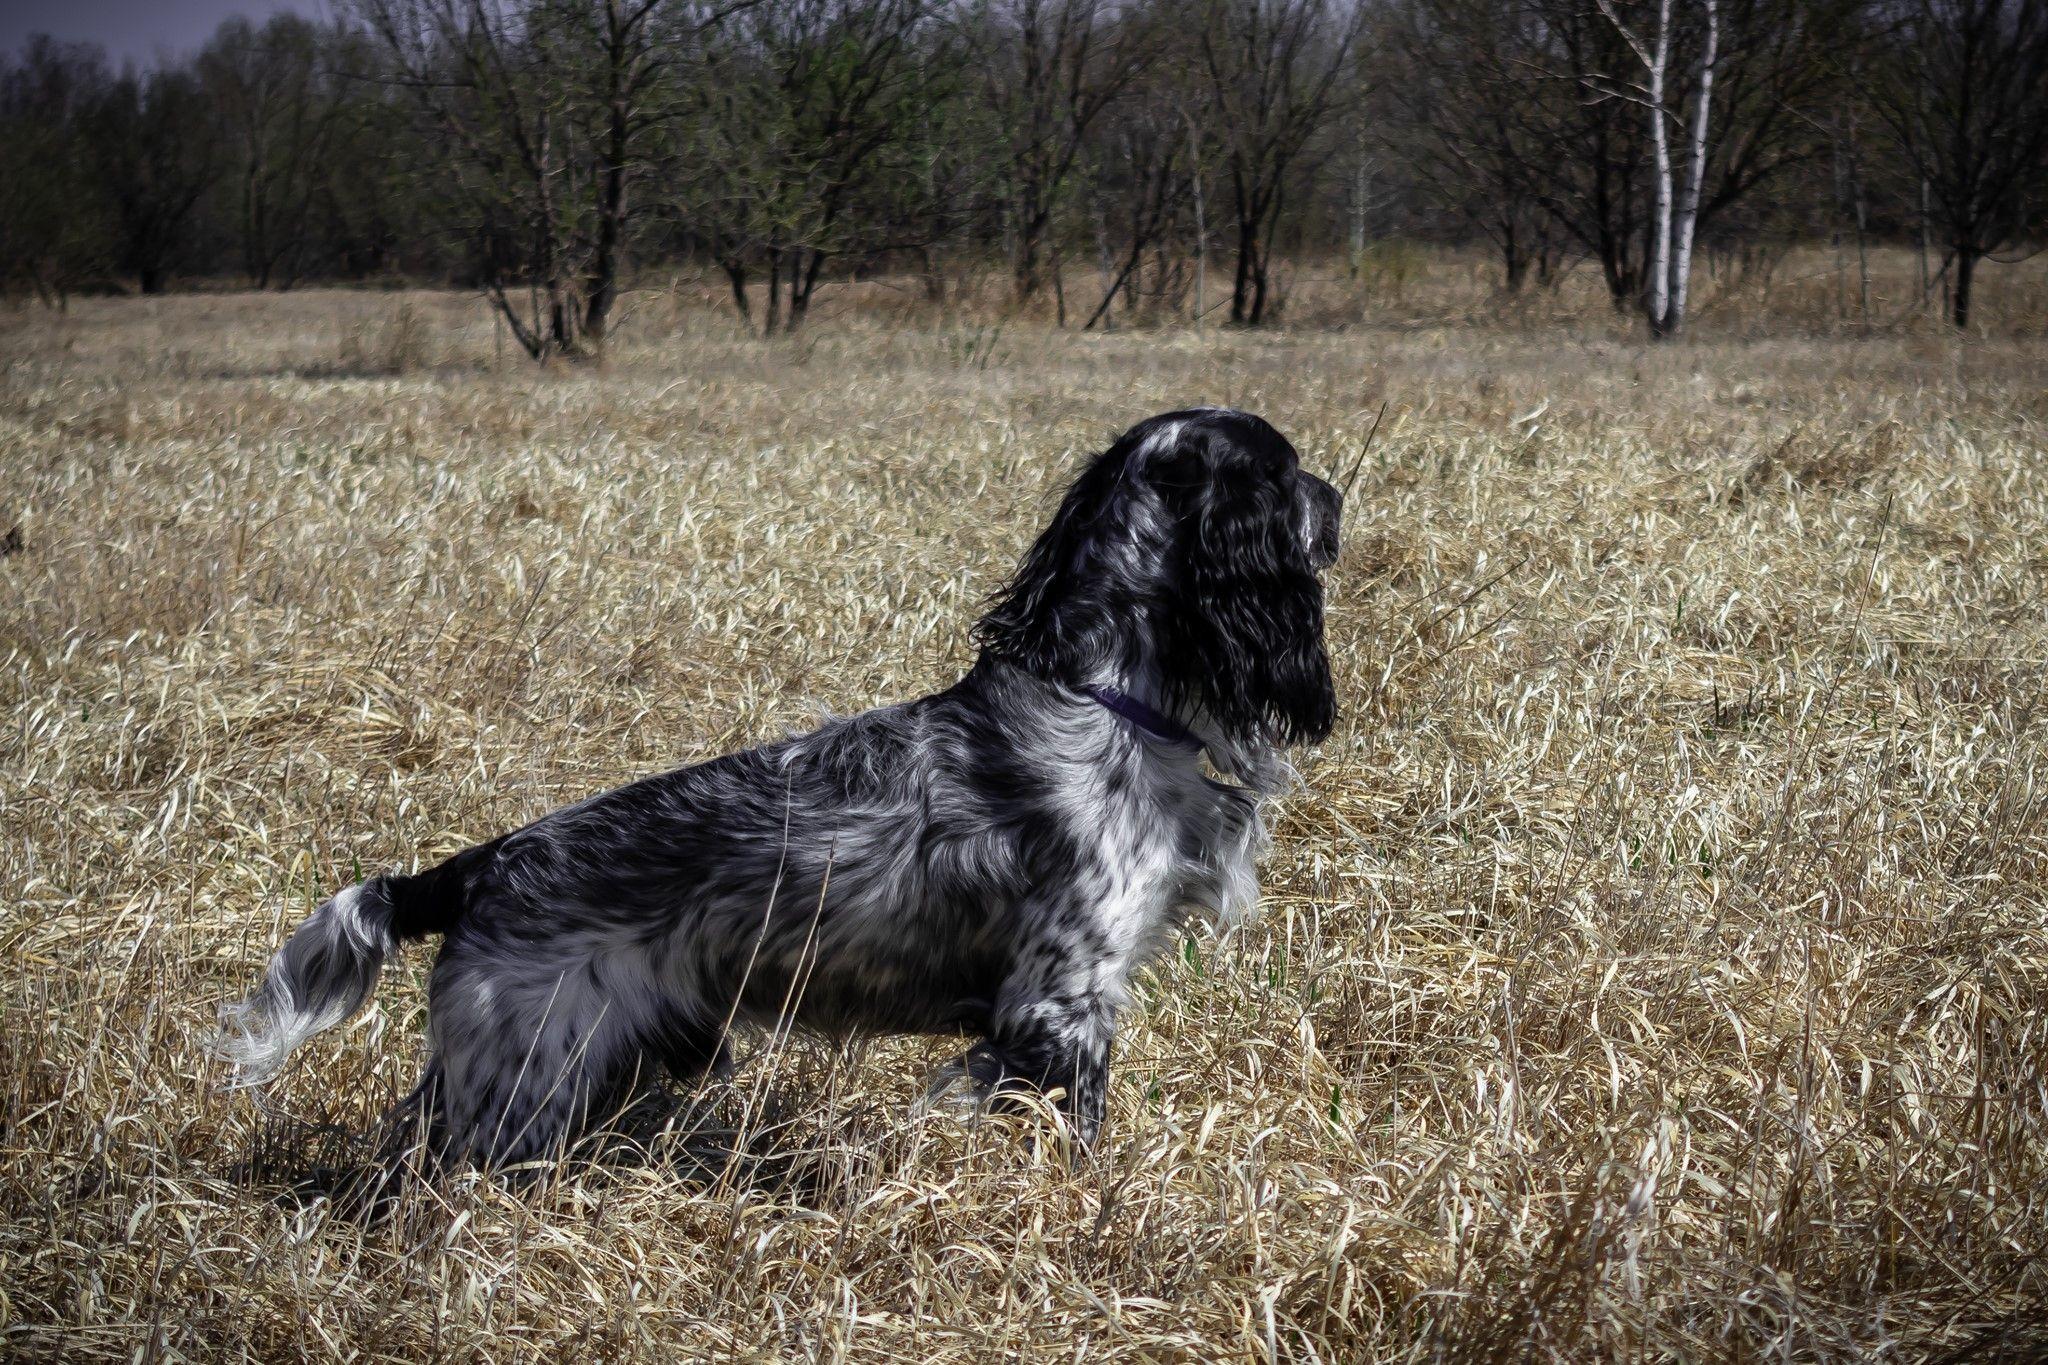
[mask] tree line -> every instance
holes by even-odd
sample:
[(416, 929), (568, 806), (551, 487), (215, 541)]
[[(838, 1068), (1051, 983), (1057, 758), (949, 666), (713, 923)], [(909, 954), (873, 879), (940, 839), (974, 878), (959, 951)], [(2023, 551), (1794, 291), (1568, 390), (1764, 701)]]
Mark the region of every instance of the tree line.
[(880, 270), (912, 275), (941, 297), (965, 265), (1000, 267), (1013, 300), (1081, 328), (1166, 310), (1259, 326), (1285, 310), (1284, 257), (1360, 257), (1390, 239), (1486, 244), (1504, 293), (1544, 289), (1573, 267), (1596, 270), (1616, 308), (1640, 313), (1652, 338), (1682, 332), (1696, 250), (1755, 250), (1811, 238), (1918, 244), (1925, 291), (1967, 328), (1982, 264), (2030, 252), (2048, 227), (2048, 6), (2034, 0), (590, 0), (345, 0), (337, 19), (228, 20), (190, 61), (114, 69), (99, 50), (38, 37), (0, 64), (0, 283), (59, 307), (71, 293), (227, 277), (261, 289), (393, 275), (481, 288), (537, 359), (601, 352), (632, 270), (685, 259), (720, 272), (737, 310), (765, 334), (802, 327), (821, 283)]

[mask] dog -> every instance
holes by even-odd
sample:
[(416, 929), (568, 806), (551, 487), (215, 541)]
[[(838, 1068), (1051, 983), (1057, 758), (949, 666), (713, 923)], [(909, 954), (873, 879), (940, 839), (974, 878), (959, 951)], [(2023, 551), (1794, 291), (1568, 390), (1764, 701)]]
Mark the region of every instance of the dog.
[(973, 631), (979, 656), (961, 680), (932, 696), (831, 721), (815, 731), (631, 783), (555, 812), (414, 875), (376, 875), (325, 902), (287, 939), (252, 996), (224, 1010), (223, 1050), (243, 1085), (270, 1078), (295, 1047), (360, 1010), (399, 943), (440, 935), (430, 986), (430, 1056), (413, 1099), (433, 1158), (501, 1168), (558, 1154), (661, 1067), (683, 1083), (730, 1065), (725, 1036), (735, 1023), (843, 1037), (884, 1032), (978, 1037), (947, 1073), (986, 1102), (1035, 1091), (1055, 1102), (1084, 1148), (1103, 1124), (1112, 1039), (1134, 972), (1199, 914), (1227, 922), (1251, 909), (1265, 836), (1261, 805), (1292, 776), (1285, 750), (1325, 738), (1336, 715), (1320, 574), (1338, 558), (1342, 498), (1267, 421), (1237, 410), (1196, 408), (1147, 419), (1090, 460)]

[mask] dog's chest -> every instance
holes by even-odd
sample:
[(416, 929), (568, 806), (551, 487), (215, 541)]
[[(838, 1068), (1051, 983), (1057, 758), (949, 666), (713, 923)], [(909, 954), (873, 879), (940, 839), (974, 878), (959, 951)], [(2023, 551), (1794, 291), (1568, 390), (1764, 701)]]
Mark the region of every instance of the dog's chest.
[(1102, 881), (1095, 910), (1110, 938), (1120, 946), (1142, 954), (1194, 915), (1228, 921), (1249, 912), (1257, 899), (1256, 861), (1264, 840), (1258, 797), (1248, 789), (1220, 784), (1203, 776), (1193, 764), (1145, 764), (1142, 780), (1131, 783), (1119, 799), (1104, 802), (1086, 826)]

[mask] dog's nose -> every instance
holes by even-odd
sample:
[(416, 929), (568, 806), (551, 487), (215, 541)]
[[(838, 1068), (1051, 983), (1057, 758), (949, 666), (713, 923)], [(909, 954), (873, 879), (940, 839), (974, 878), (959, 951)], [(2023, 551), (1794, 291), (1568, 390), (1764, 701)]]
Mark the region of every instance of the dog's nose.
[(1309, 502), (1310, 516), (1309, 555), (1312, 566), (1319, 571), (1333, 565), (1339, 557), (1341, 546), (1341, 494), (1325, 481), (1317, 479), (1312, 486)]

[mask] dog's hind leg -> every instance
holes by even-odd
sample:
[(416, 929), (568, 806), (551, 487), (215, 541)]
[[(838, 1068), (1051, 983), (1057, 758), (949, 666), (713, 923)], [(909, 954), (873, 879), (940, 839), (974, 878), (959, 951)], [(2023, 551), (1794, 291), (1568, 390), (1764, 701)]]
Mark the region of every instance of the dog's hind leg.
[(699, 1023), (666, 1009), (646, 1032), (646, 1049), (679, 1085), (693, 1085), (707, 1076), (723, 1080), (733, 1072), (733, 1061), (724, 1028)]
[(589, 959), (549, 973), (466, 963), (459, 948), (445, 953), (435, 972), (431, 1025), (438, 1083), (428, 1102), (430, 1145), (437, 1157), (501, 1167), (560, 1156), (594, 1122), (605, 1120), (626, 1101), (643, 1065), (643, 1022), (632, 1016), (633, 993), (608, 986)]

